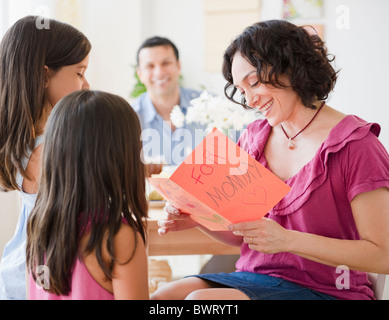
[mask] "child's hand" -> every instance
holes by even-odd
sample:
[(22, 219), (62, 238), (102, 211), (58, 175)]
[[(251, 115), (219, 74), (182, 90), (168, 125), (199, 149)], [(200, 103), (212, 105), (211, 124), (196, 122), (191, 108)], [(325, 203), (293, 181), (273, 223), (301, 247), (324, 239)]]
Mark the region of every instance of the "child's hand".
[(199, 224), (190, 218), (190, 214), (183, 213), (179, 210), (167, 203), (165, 207), (165, 212), (166, 210), (167, 215), (166, 219), (162, 219), (158, 221), (158, 226), (160, 227), (158, 230), (159, 235), (163, 235), (171, 231), (180, 231), (193, 228), (198, 226)]

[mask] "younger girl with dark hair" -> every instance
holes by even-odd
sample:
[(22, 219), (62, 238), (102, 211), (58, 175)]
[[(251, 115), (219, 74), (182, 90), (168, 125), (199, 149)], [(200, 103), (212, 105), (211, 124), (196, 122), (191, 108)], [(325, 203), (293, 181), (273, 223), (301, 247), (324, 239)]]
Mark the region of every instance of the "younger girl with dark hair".
[(70, 25), (54, 20), (49, 21), (50, 29), (37, 29), (36, 22), (41, 18), (34, 16), (28, 16), (16, 22), (7, 32), (1, 42), (0, 49), (0, 190), (7, 191), (17, 190), (22, 200), (22, 209), (14, 235), (10, 242), (5, 246), (0, 265), (0, 299), (26, 299), (26, 266), (25, 262), (26, 226), (27, 218), (35, 203), (40, 170), (40, 157), (42, 149), (43, 135), (47, 119), (55, 104), (63, 97), (69, 93), (83, 89), (89, 89), (89, 85), (85, 77), (85, 73), (88, 66), (91, 45), (87, 38), (79, 31)]
[[(29, 299), (75, 299), (79, 300), (92, 299), (148, 299), (148, 284), (147, 257), (145, 248), (146, 234), (144, 225), (147, 214), (147, 202), (145, 196), (145, 181), (144, 168), (141, 158), (140, 124), (136, 114), (124, 99), (108, 93), (93, 91), (80, 91), (69, 95), (60, 101), (50, 115), (47, 125), (44, 149), (42, 157), (42, 174), (36, 204), (28, 220), (27, 233), (27, 264), (30, 275)], [(43, 284), (44, 289), (36, 286), (33, 280)]]

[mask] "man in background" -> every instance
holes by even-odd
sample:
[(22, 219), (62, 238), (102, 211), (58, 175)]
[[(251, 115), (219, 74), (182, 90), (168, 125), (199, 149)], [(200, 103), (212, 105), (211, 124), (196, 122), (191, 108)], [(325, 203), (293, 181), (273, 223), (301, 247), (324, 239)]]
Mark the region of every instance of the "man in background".
[(174, 106), (178, 105), (185, 115), (192, 99), (199, 97), (201, 92), (196, 90), (184, 88), (179, 83), (180, 78), (181, 66), (178, 49), (172, 41), (166, 38), (156, 36), (148, 39), (143, 42), (137, 52), (137, 74), (140, 80), (145, 86), (147, 90), (132, 104), (139, 117), (142, 128), (142, 132), (143, 150), (145, 158), (154, 158), (161, 156), (165, 164), (180, 164), (192, 150), (196, 147), (195, 132), (195, 128), (186, 124), (181, 128), (175, 128), (169, 119)]

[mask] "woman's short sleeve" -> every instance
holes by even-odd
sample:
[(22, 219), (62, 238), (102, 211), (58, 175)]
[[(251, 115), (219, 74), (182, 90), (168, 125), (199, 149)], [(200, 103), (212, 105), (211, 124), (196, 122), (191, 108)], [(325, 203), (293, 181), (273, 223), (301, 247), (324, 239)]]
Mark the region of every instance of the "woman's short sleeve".
[(346, 156), (342, 160), (342, 164), (344, 167), (347, 196), (350, 203), (357, 194), (370, 191), (383, 187), (389, 188), (389, 156), (387, 151), (375, 135), (370, 131), (363, 139), (350, 142), (347, 148)]

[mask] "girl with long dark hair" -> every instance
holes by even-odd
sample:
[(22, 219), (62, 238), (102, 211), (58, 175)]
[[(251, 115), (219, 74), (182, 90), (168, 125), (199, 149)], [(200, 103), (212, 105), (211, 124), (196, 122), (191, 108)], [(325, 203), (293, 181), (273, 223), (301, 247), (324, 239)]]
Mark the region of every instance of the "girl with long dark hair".
[(22, 200), (22, 207), (21, 212), (14, 236), (5, 247), (0, 265), (0, 299), (26, 299), (26, 266), (25, 262), (26, 226), (27, 218), (35, 203), (40, 170), (40, 157), (42, 150), (43, 135), (47, 119), (55, 104), (63, 97), (72, 92), (83, 89), (89, 89), (89, 85), (85, 77), (85, 73), (88, 66), (91, 45), (86, 36), (70, 25), (49, 19), (49, 28), (37, 29), (37, 21), (41, 21), (40, 17), (28, 16), (16, 22), (7, 32), (1, 42), (0, 49), (0, 190), (7, 191), (17, 190)]
[[(29, 218), (27, 229), (27, 264), (30, 275), (29, 299), (148, 299), (148, 288), (145, 219), (147, 215), (147, 201), (145, 197), (145, 181), (144, 168), (141, 158), (140, 124), (136, 114), (127, 102), (119, 96), (97, 91), (79, 91), (65, 97), (56, 106), (48, 119), (42, 158), (42, 172), (36, 205)], [(37, 287), (35, 283), (41, 284), (42, 288)]]

